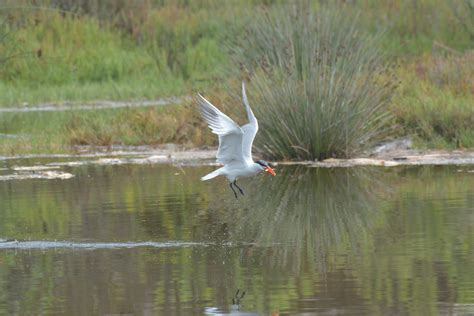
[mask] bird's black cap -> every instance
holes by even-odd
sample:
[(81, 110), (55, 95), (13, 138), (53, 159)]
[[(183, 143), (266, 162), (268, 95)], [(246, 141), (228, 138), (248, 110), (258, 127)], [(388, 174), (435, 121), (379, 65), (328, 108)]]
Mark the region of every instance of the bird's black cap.
[(267, 163), (265, 160), (257, 160), (256, 163), (264, 167), (269, 167), (268, 161)]

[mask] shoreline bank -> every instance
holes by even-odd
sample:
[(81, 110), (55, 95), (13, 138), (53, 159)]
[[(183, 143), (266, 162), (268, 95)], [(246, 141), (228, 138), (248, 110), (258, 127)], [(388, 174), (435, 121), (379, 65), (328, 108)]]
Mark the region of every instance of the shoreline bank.
[[(59, 158), (63, 159), (76, 158), (80, 159), (80, 164), (132, 164), (155, 163), (183, 163), (197, 165), (218, 165), (214, 161), (216, 152), (216, 148), (211, 147), (191, 148), (173, 144), (168, 144), (156, 147), (146, 146), (127, 146), (93, 147), (82, 146), (76, 148), (76, 154), (30, 154), (6, 156), (0, 156), (0, 161), (27, 159), (38, 159)], [(402, 150), (394, 150), (376, 154), (370, 154), (348, 159), (330, 158), (320, 161), (274, 161), (274, 165), (307, 165), (313, 167), (341, 167), (364, 166), (380, 166), (389, 167), (403, 165), (474, 165), (474, 150), (426, 150), (404, 149)], [(73, 161), (68, 164), (75, 165)]]

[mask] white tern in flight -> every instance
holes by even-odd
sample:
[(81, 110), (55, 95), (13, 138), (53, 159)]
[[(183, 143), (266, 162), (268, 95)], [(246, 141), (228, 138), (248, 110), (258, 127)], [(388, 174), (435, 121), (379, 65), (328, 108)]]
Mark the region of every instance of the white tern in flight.
[(207, 122), (213, 133), (218, 135), (219, 145), (216, 157), (218, 163), (225, 165), (201, 178), (202, 181), (208, 180), (221, 175), (225, 176), (229, 182), (230, 187), (237, 199), (237, 194), (233, 186), (235, 186), (243, 196), (244, 194), (243, 190), (236, 183), (237, 179), (241, 177), (249, 177), (257, 174), (263, 170), (274, 176), (276, 175), (275, 171), (266, 161), (262, 160), (253, 161), (252, 156), (252, 145), (256, 134), (258, 130), (258, 122), (251, 109), (248, 102), (245, 90), (245, 85), (243, 81), (242, 86), (243, 102), (246, 108), (249, 123), (239, 127), (233, 120), (223, 113), (202, 96), (199, 94), (198, 102), (200, 106), (202, 116)]

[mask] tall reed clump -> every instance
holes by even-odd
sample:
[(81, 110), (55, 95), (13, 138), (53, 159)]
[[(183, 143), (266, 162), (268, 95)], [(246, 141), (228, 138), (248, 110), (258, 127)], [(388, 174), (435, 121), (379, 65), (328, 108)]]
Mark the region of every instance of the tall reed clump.
[(387, 107), (394, 88), (394, 79), (383, 64), (377, 47), (380, 37), (362, 32), (358, 27), (355, 19), (331, 7), (313, 8), (300, 2), (290, 6), (280, 6), (265, 12), (248, 25), (245, 38), (240, 47), (234, 51), (236, 59), (250, 72), (249, 98), (259, 119), (261, 129), (256, 143), (266, 156), (276, 159), (323, 159), (329, 157), (350, 157), (368, 148), (386, 135), (389, 116)]

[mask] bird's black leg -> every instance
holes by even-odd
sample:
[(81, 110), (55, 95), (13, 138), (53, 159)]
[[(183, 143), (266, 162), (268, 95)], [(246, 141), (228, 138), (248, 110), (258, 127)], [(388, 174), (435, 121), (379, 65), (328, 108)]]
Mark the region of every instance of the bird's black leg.
[(243, 188), (241, 188), (237, 185), (236, 180), (232, 183), (239, 189), (239, 190), (242, 195), (244, 195), (244, 193), (242, 189)]
[(236, 199), (238, 199), (237, 193), (235, 191), (232, 185), (232, 182), (229, 183), (231, 190), (232, 188), (232, 190), (234, 194)]

